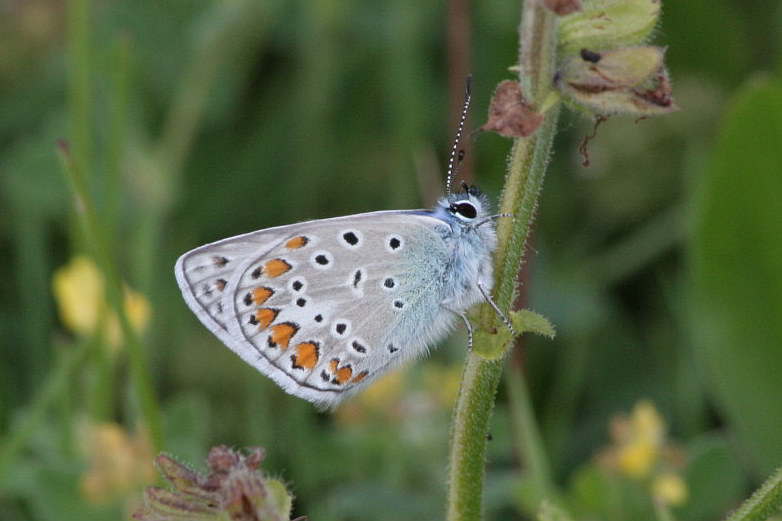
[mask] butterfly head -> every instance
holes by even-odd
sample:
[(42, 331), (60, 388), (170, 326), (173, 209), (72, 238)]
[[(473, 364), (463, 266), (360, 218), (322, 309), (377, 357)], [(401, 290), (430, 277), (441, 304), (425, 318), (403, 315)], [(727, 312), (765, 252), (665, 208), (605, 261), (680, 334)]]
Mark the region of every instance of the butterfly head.
[(484, 208), (488, 206), (487, 198), (483, 195), (477, 187), (468, 185), (462, 181), (463, 192), (459, 194), (453, 194), (445, 198), (440, 204), (446, 208), (447, 213), (455, 220), (468, 225), (478, 219), (481, 214), (485, 212)]
[[(488, 199), (476, 186), (469, 186), (463, 181), (462, 185), (463, 191), (457, 194), (447, 195), (438, 201), (437, 213), (454, 227), (458, 227), (468, 231), (479, 231), (482, 226), (492, 222), (490, 214), (491, 207)], [(493, 226), (486, 226), (487, 231), (493, 229)]]

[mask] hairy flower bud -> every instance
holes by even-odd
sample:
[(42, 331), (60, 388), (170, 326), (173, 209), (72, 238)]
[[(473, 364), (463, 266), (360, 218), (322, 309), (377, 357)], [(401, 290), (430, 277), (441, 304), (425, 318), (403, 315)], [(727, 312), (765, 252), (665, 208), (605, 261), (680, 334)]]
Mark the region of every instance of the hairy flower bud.
[(561, 56), (574, 55), (582, 48), (600, 51), (611, 48), (641, 44), (648, 38), (658, 21), (660, 14), (660, 0), (583, 0), (581, 9), (570, 14), (560, 17), (557, 30), (558, 52)]
[(195, 518), (206, 521), (223, 521), (228, 519), (236, 521), (286, 521), (290, 519), (292, 497), (281, 481), (264, 476), (260, 471), (260, 464), (264, 457), (263, 448), (250, 449), (247, 456), (226, 447), (221, 446), (212, 448), (207, 459), (209, 474), (201, 474), (179, 463), (169, 456), (160, 454), (156, 459), (159, 468), (174, 490), (151, 487), (145, 491), (145, 506), (134, 514), (134, 518), (144, 521), (183, 521)]
[(585, 48), (580, 51), (579, 55), (569, 58), (557, 72), (554, 83), (565, 99), (572, 105), (593, 114), (607, 115), (621, 113), (648, 116), (670, 112), (677, 109), (671, 95), (667, 74), (663, 66), (664, 49), (658, 47), (647, 46), (614, 49), (606, 52), (597, 52)]

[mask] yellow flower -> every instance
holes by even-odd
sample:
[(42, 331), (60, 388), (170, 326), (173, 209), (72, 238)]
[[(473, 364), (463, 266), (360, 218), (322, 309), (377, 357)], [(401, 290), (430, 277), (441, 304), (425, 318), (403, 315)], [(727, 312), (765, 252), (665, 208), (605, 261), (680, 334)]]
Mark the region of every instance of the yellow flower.
[(647, 400), (641, 400), (635, 406), (631, 418), (632, 427), (635, 434), (638, 437), (658, 445), (662, 444), (665, 433), (665, 423), (651, 401)]
[[(146, 330), (150, 316), (150, 306), (148, 301), (142, 294), (135, 291), (128, 287), (124, 288), (124, 307), (129, 321), (134, 330), (140, 332)], [(114, 312), (110, 313), (106, 326), (106, 337), (109, 345), (115, 347), (121, 344), (122, 336), (121, 328), (119, 320)]]
[(649, 487), (650, 494), (656, 500), (670, 506), (679, 506), (688, 500), (688, 491), (685, 480), (674, 471), (685, 464), (686, 457), (675, 445), (666, 442), (666, 425), (653, 403), (647, 400), (637, 402), (630, 416), (620, 416), (611, 420), (611, 437), (615, 443), (599, 456), (599, 461), (606, 467), (632, 479), (641, 481), (644, 485)]
[(53, 280), (53, 288), (61, 319), (64, 325), (73, 332), (82, 335), (88, 335), (94, 332), (97, 327), (100, 313), (104, 311), (103, 302), (104, 296), (103, 280), (99, 271), (92, 261), (86, 256), (77, 256), (67, 265), (56, 270)]
[(652, 483), (652, 493), (655, 498), (665, 504), (671, 506), (678, 506), (684, 504), (688, 498), (688, 488), (683, 478), (677, 474), (672, 472), (663, 472), (656, 476)]
[(650, 474), (657, 460), (659, 452), (658, 447), (643, 440), (634, 440), (634, 441), (620, 448), (618, 454), (618, 464), (621, 472), (631, 477), (640, 479)]
[[(115, 313), (109, 311), (105, 298), (103, 275), (88, 256), (79, 255), (73, 258), (69, 264), (56, 270), (53, 279), (53, 289), (61, 320), (66, 327), (74, 333), (80, 335), (93, 335), (104, 319), (105, 339), (110, 346), (115, 347), (120, 345), (122, 337), (119, 321)], [(146, 330), (150, 317), (150, 307), (146, 298), (141, 294), (129, 288), (125, 288), (124, 307), (131, 325), (138, 331)]]
[(125, 497), (140, 487), (155, 482), (156, 474), (153, 463), (154, 453), (145, 431), (141, 429), (132, 437), (120, 426), (112, 422), (89, 426), (88, 443), (87, 449), (90, 461), (89, 467), (81, 479), (80, 485), (83, 495), (92, 503), (104, 503), (113, 499)]
[(658, 460), (664, 441), (665, 425), (657, 410), (651, 402), (645, 400), (637, 403), (629, 420), (627, 438), (619, 441), (620, 445), (618, 449), (617, 462), (621, 472), (631, 477), (639, 479), (648, 476), (653, 470)]

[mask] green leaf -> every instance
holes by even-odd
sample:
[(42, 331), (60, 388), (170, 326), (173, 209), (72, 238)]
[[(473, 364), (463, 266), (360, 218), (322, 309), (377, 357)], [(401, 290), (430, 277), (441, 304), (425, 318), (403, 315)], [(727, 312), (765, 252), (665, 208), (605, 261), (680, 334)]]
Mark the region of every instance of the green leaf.
[(753, 459), (758, 477), (768, 474), (782, 461), (782, 446), (779, 442), (779, 430), (782, 425), (782, 408), (779, 401), (782, 391), (782, 88), (778, 82), (760, 80), (750, 84), (740, 91), (728, 108), (713, 158), (702, 179), (692, 252), (694, 311), (693, 331), (697, 346), (708, 371), (707, 377), (723, 413), (728, 419)]
[(547, 318), (533, 311), (527, 309), (523, 309), (518, 311), (510, 311), (509, 317), (514, 327), (519, 333), (529, 332), (539, 334), (547, 337), (553, 339), (555, 335), (555, 328)]
[(689, 492), (689, 497), (686, 503), (675, 511), (678, 519), (719, 519), (727, 510), (736, 505), (746, 491), (748, 483), (742, 478), (743, 472), (734, 450), (728, 441), (716, 435), (702, 435), (687, 445), (686, 451), (690, 460), (684, 474)]
[(782, 507), (782, 467), (779, 467), (738, 509), (731, 514), (727, 521), (766, 521), (773, 518), (776, 518), (775, 514), (779, 514)]
[[(474, 331), (474, 351), (482, 357), (489, 360), (496, 360), (503, 357), (514, 337), (505, 326), (495, 331), (491, 332), (481, 329)], [(528, 332), (539, 334), (552, 339), (555, 335), (554, 326), (544, 317), (532, 311), (524, 309), (522, 310), (509, 312), (509, 318), (518, 335)]]

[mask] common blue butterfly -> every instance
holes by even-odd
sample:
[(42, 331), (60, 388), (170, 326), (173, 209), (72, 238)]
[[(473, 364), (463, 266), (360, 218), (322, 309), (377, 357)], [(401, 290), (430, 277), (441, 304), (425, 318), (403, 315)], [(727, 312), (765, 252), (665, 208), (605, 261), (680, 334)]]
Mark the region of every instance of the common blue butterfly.
[[(463, 183), (463, 193), (445, 195), (431, 210), (383, 211), (312, 221), (261, 230), (201, 246), (179, 257), (174, 271), (185, 301), (203, 323), (240, 357), (279, 384), (287, 392), (323, 406), (333, 406), (405, 361), (425, 354), (461, 316), (473, 338), (465, 310), (485, 298), (493, 305), (489, 296), (493, 283), (491, 256), (496, 244), (494, 224), (486, 196)], [(448, 188), (470, 94), (468, 77), (465, 106), (449, 164)]]

